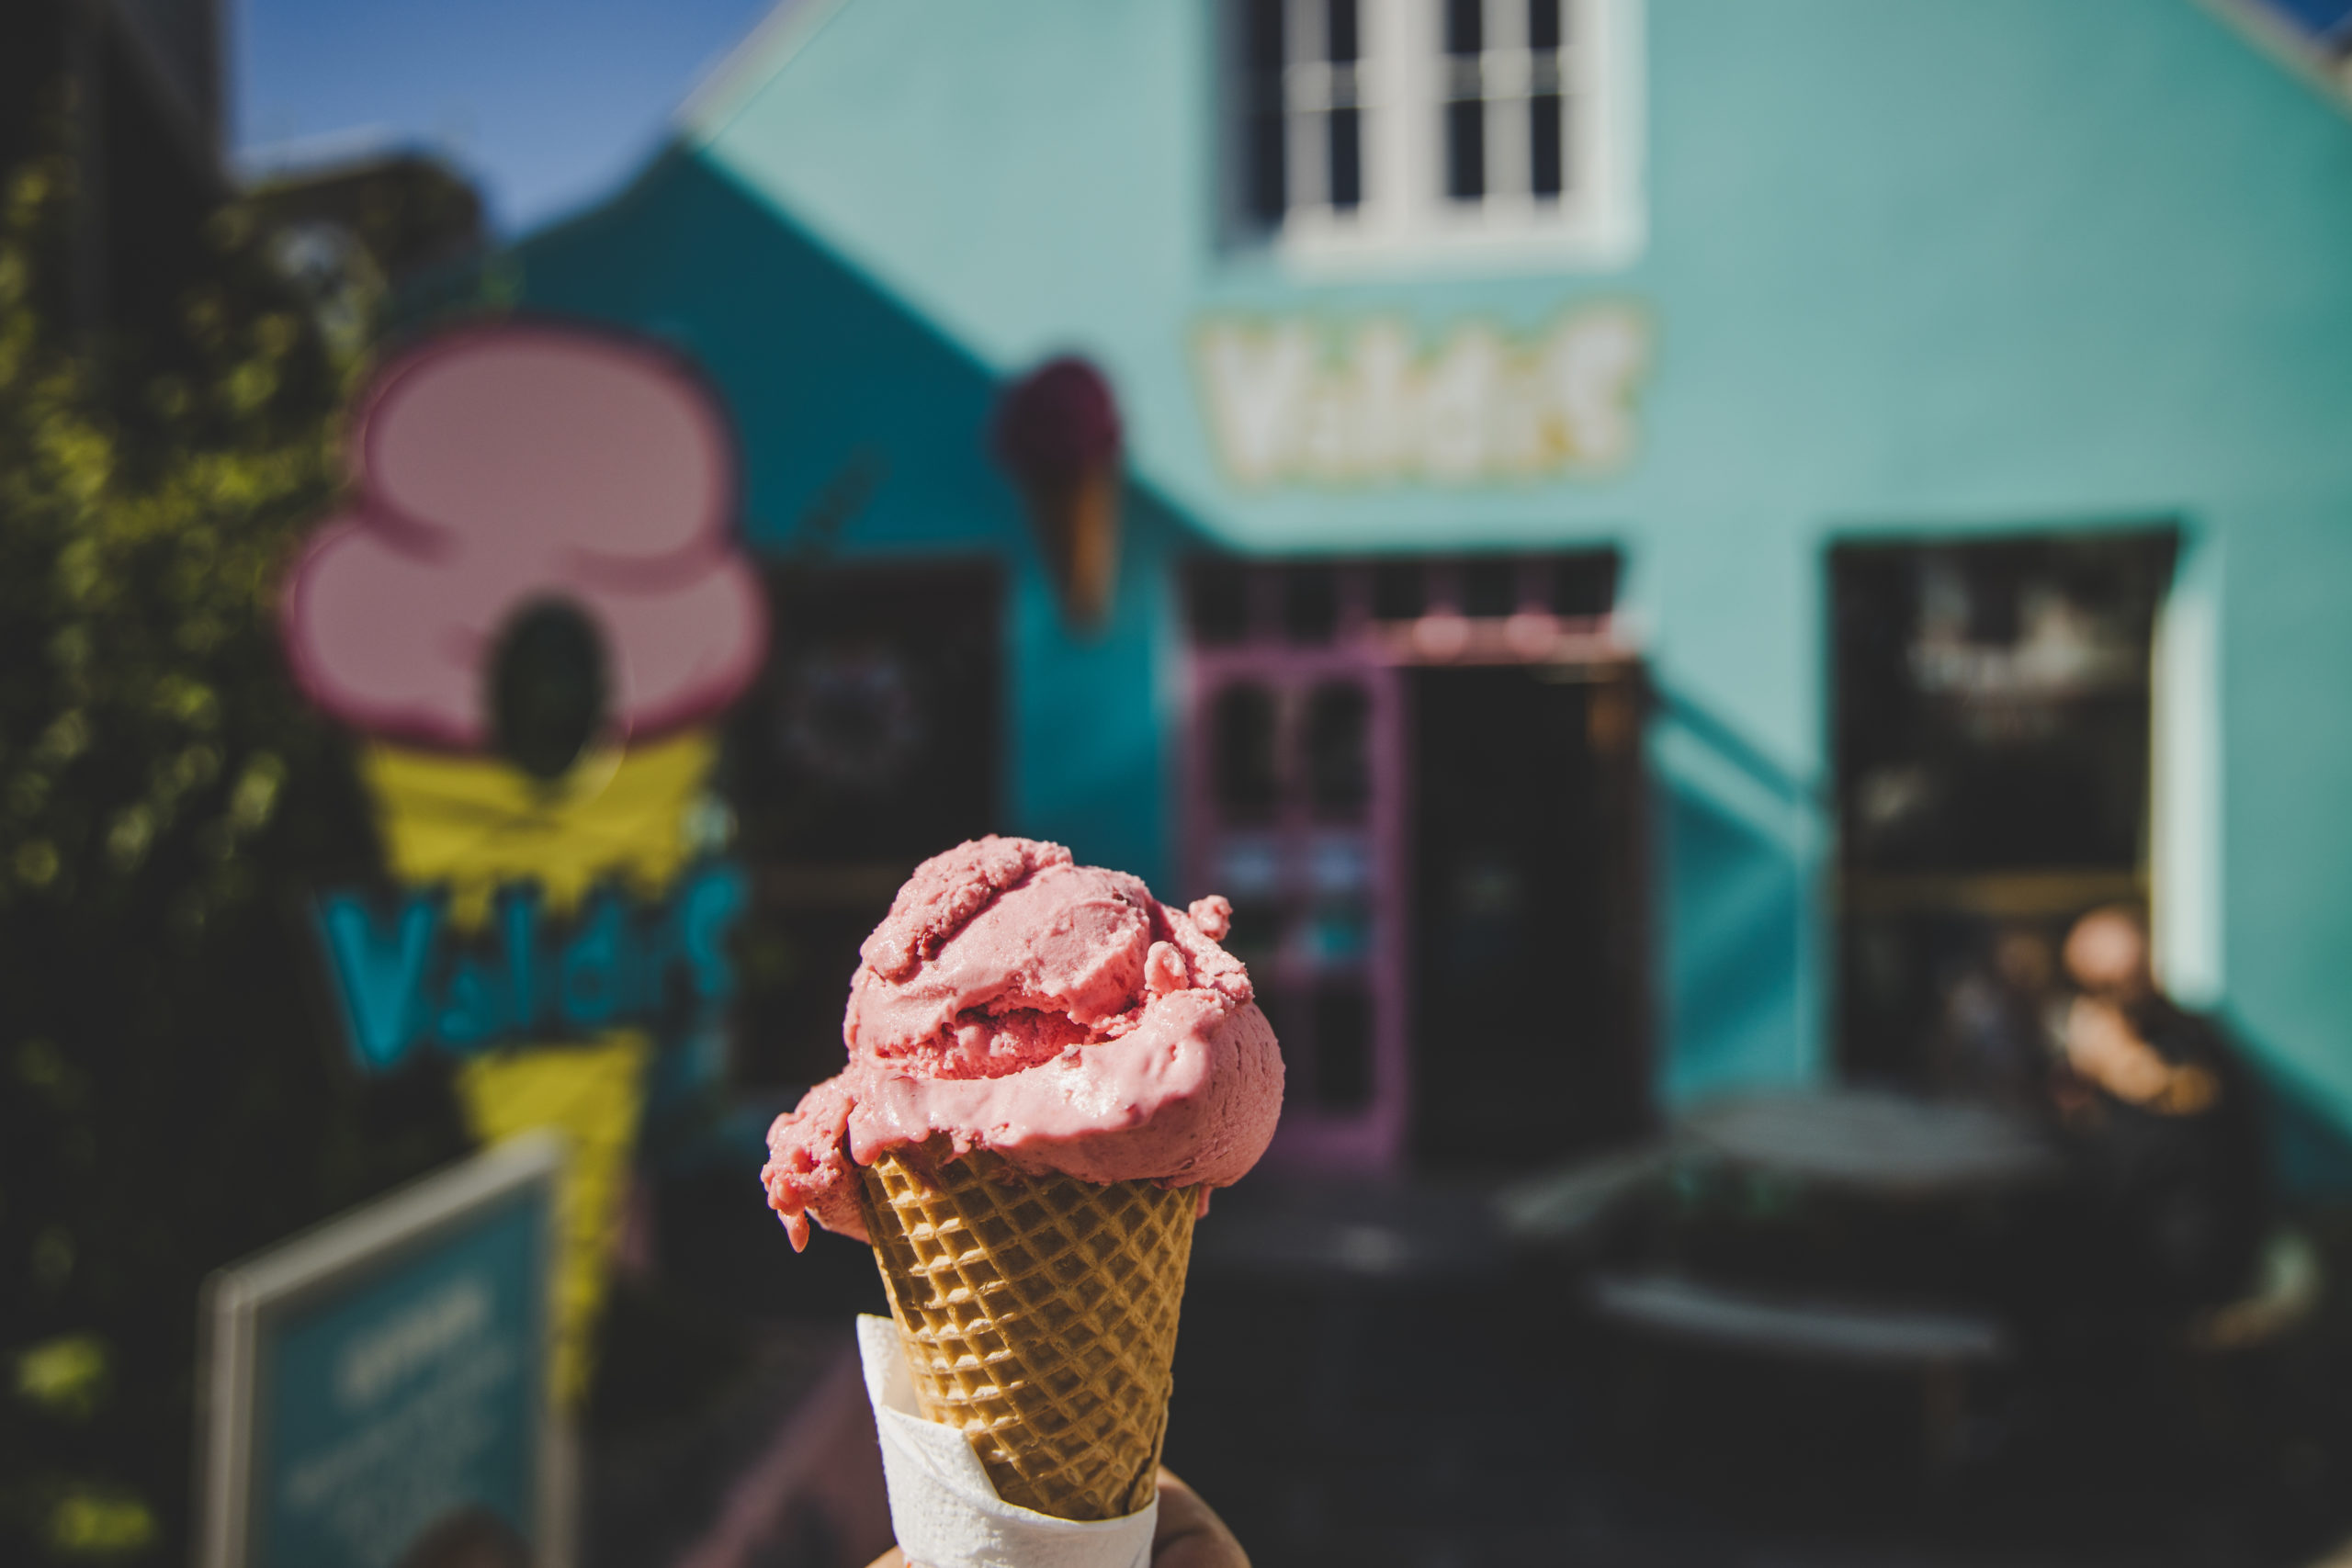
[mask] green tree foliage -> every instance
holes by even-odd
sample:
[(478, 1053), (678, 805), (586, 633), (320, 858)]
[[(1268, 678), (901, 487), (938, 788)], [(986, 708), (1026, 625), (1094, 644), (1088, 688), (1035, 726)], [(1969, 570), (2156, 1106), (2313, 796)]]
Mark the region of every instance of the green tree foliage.
[(43, 158), (6, 172), (0, 223), (0, 1561), (184, 1560), (198, 1293), (204, 1273), (457, 1151), (445, 1086), (424, 1078), (364, 1094), (336, 1066), (315, 1004), (295, 901), (304, 882), (372, 863), (367, 819), (340, 739), (304, 708), (283, 673), (273, 592), (295, 542), (332, 502), (339, 478), (334, 414), (356, 366), (326, 344), (309, 312), (267, 266), (249, 214), (219, 213), (180, 339), (102, 355), (69, 333), (53, 309), (72, 165)]

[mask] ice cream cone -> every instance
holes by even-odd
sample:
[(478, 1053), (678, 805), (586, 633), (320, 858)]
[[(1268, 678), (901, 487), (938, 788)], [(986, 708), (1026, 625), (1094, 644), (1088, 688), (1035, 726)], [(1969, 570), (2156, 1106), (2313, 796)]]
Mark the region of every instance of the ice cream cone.
[(1173, 1348), (1198, 1201), (1197, 1193), (1136, 1180), (1097, 1184), (1057, 1174), (1031, 1177), (983, 1149), (956, 1158), (944, 1140), (884, 1153), (863, 1172), (861, 1206), (925, 1416), (965, 1432), (1003, 1501), (1070, 1520), (1101, 1520), (1129, 1516), (1151, 1501), (1165, 1429)]
[[(707, 730), (694, 730), (635, 750), (591, 753), (556, 781), (540, 781), (496, 758), (444, 754), (374, 741), (362, 752), (362, 773), (375, 801), (387, 868), (401, 885), (447, 888), (450, 921), (461, 930), (481, 927), (499, 888), (523, 883), (537, 888), (548, 912), (559, 917), (576, 909), (594, 884), (618, 877), (649, 898), (665, 892), (693, 851), (688, 816), (703, 795), (718, 739)], [(582, 1042), (513, 1045), (465, 1061), (455, 1082), (469, 1131), (486, 1145), (540, 1127), (565, 1134), (571, 1154), (559, 1199), (561, 1240), (551, 1374), (560, 1398), (569, 1406), (584, 1395), (592, 1363), (590, 1347), (617, 1238), (652, 1043), (643, 1030), (624, 1028)]]
[(1106, 618), (1115, 589), (1120, 516), (1122, 424), (1114, 394), (1102, 372), (1082, 357), (1065, 355), (1048, 360), (1008, 387), (997, 411), (993, 437), (998, 456), (1021, 491), (1043, 555), (1070, 623), (1084, 631), (1099, 627)]
[(1073, 474), (1042, 477), (1023, 484), (1023, 500), (1071, 624), (1087, 629), (1098, 626), (1106, 619), (1116, 585), (1122, 473), (1115, 462), (1105, 459)]
[(1151, 1504), (1167, 1417), (1172, 1355), (1195, 1222), (1204, 1192), (1240, 1180), (1266, 1150), (1281, 1111), (1280, 1049), (1240, 963), (1216, 944), (1229, 926), (1229, 905), (1215, 897), (1170, 908), (1133, 875), (1077, 863), (1066, 846), (993, 835), (950, 849), (918, 866), (863, 948), (843, 1022), (849, 1062), (771, 1124), (762, 1184), (797, 1247), (814, 1224), (871, 1244), (885, 1281), (929, 1453), (952, 1466), (959, 1432), (1001, 1503), (1081, 1523), (1127, 1518)]

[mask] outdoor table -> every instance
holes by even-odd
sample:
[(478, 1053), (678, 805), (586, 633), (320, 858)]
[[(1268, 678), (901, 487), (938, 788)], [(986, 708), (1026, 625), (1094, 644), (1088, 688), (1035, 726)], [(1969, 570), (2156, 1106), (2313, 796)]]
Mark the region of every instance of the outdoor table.
[(1836, 1363), (1917, 1381), (1922, 1459), (1930, 1476), (1947, 1475), (1961, 1453), (1971, 1371), (2004, 1363), (2015, 1353), (2012, 1331), (1996, 1302), (1973, 1287), (2023, 1201), (2064, 1176), (2063, 1156), (2052, 1138), (2029, 1118), (1989, 1106), (1927, 1100), (1877, 1089), (1762, 1093), (1713, 1102), (1676, 1121), (1659, 1156), (1669, 1200), (1639, 1258), (1600, 1270), (1588, 1281), (1588, 1304), (1598, 1319), (1652, 1342), (1791, 1362)]

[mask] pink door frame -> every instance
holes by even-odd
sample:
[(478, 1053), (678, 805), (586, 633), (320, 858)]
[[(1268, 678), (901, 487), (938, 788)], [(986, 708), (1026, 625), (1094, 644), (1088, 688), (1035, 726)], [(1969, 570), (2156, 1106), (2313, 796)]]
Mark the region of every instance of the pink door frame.
[[(1285, 919), (1282, 942), (1258, 982), (1301, 1001), (1325, 978), (1359, 977), (1372, 1001), (1368, 1096), (1359, 1108), (1340, 1111), (1315, 1103), (1312, 1053), (1285, 1044), (1293, 1077), (1270, 1163), (1277, 1168), (1335, 1173), (1395, 1173), (1407, 1164), (1414, 1100), (1410, 1024), (1411, 735), (1404, 687), (1406, 670), (1434, 665), (1618, 666), (1638, 658), (1610, 617), (1563, 617), (1538, 604), (1539, 565), (1532, 560), (1520, 571), (1516, 610), (1508, 616), (1470, 617), (1460, 613), (1459, 575), (1443, 562), (1430, 559), (1428, 609), (1415, 620), (1380, 621), (1373, 617), (1367, 562), (1322, 562), (1337, 571), (1337, 618), (1329, 642), (1304, 644), (1285, 640), (1274, 625), (1279, 563), (1250, 562), (1250, 633), (1224, 647), (1187, 640), (1182, 712), (1182, 870), (1187, 895), (1268, 892), (1289, 909), (1310, 904), (1329, 880), (1323, 868), (1349, 858), (1326, 847), (1353, 841), (1363, 874), (1359, 888), (1372, 928), (1357, 954), (1336, 961), (1306, 940), (1307, 922)], [(1368, 697), (1364, 760), (1369, 785), (1361, 818), (1350, 823), (1317, 823), (1305, 796), (1299, 720), (1309, 693), (1334, 681), (1354, 684)], [(1227, 822), (1217, 809), (1208, 724), (1217, 695), (1246, 682), (1274, 696), (1278, 801), (1271, 821), (1244, 826)], [(1237, 864), (1271, 865), (1272, 886), (1262, 889), (1229, 886)]]
[[(1359, 978), (1371, 998), (1370, 1092), (1360, 1111), (1331, 1112), (1310, 1099), (1315, 1066), (1293, 1052), (1294, 1079), (1271, 1158), (1279, 1166), (1361, 1170), (1392, 1169), (1402, 1161), (1410, 1102), (1407, 1033), (1406, 856), (1401, 682), (1396, 671), (1365, 659), (1356, 648), (1196, 649), (1186, 695), (1186, 884), (1193, 891), (1224, 891), (1233, 864), (1245, 858), (1272, 859), (1272, 888), (1242, 888), (1244, 895), (1265, 892), (1291, 909), (1333, 895), (1359, 900), (1371, 918), (1369, 937), (1357, 952), (1335, 959), (1305, 941), (1309, 922), (1286, 919), (1271, 974), (1256, 977), (1303, 1004), (1319, 980)], [(1205, 726), (1213, 703), (1226, 688), (1244, 682), (1264, 687), (1275, 696), (1279, 801), (1272, 822), (1240, 827), (1222, 821), (1216, 810)], [(1365, 741), (1368, 791), (1362, 818), (1353, 823), (1317, 823), (1297, 784), (1300, 720), (1310, 694), (1330, 683), (1354, 684), (1368, 698)], [(1353, 867), (1344, 880), (1331, 872)]]

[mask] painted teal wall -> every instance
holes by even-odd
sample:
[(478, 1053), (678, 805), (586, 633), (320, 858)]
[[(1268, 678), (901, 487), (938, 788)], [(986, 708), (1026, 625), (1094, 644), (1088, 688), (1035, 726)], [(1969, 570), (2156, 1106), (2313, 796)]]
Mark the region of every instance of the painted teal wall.
[[(2218, 553), (2217, 649), (2220, 998), (2275, 1070), (2337, 1123), (2352, 1126), (2352, 834), (2337, 804), (2352, 796), (2352, 123), (2189, 0), (1650, 0), (1647, 252), (1623, 272), (1308, 286), (1217, 243), (1210, 6), (1199, 0), (845, 0), (697, 107), (684, 152), (605, 215), (532, 248), (531, 299), (682, 324), (740, 403), (763, 519), (788, 519), (848, 444), (882, 439), (908, 456), (854, 547), (880, 551), (975, 537), (1019, 558), (1018, 520), (973, 447), (988, 378), (1075, 344), (1109, 367), (1129, 416), (1135, 468), (1160, 497), (1138, 554), (1178, 547), (1184, 520), (1229, 545), (1267, 551), (1617, 541), (1669, 708), (1653, 746), (1663, 796), (1664, 1087), (1672, 1097), (1821, 1070), (1825, 541), (1845, 533), (2088, 527), (2173, 518)], [(1187, 360), (1189, 336), (1206, 312), (1401, 313), (1434, 330), (1467, 315), (1532, 328), (1577, 299), (1634, 300), (1658, 333), (1634, 462), (1613, 479), (1466, 490), (1240, 492), (1216, 468)], [(1165, 749), (1166, 586), (1129, 577), (1139, 608), (1101, 649), (1062, 648), (1034, 567), (1020, 575), (1021, 820), (1073, 824), (1163, 866)], [(1057, 725), (1093, 703), (1102, 718), (1068, 775)]]

